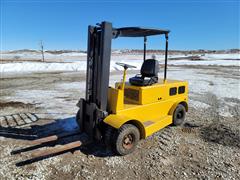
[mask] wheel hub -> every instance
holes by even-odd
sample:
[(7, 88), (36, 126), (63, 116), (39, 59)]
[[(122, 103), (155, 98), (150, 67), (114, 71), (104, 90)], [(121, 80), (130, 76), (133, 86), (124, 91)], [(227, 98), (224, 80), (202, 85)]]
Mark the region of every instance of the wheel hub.
[(177, 118), (180, 119), (183, 117), (183, 112), (181, 111), (177, 113)]
[(123, 141), (123, 147), (126, 149), (131, 149), (133, 147), (134, 139), (133, 135), (131, 134), (127, 134), (129, 135), (124, 136)]

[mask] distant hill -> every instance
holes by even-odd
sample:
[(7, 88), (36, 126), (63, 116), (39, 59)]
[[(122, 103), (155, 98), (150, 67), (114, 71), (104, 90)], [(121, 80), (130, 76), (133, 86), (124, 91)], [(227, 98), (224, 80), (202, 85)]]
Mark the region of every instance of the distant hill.
[[(200, 49), (198, 50), (170, 50), (168, 51), (170, 55), (173, 54), (225, 54), (240, 53), (240, 49), (236, 49), (222, 50), (204, 50)], [(129, 53), (138, 54), (143, 53), (143, 50), (135, 49), (126, 49), (124, 50), (114, 50), (111, 52), (122, 53)], [(165, 50), (158, 50), (150, 49), (146, 51), (147, 53), (160, 54), (164, 54), (165, 52)]]
[[(221, 54), (240, 53), (240, 49), (236, 49), (220, 50), (206, 50), (200, 49), (198, 50), (169, 50), (169, 55), (176, 54), (217, 54)], [(142, 54), (144, 50), (140, 49), (113, 49), (112, 52), (114, 54)], [(87, 53), (86, 51), (82, 50), (45, 50), (44, 52), (46, 53), (53, 54), (57, 55), (65, 53)], [(26, 49), (21, 49), (19, 50), (3, 51), (2, 53), (14, 54), (21, 53), (35, 53), (37, 54), (42, 52), (40, 50)], [(147, 53), (158, 54), (164, 54), (165, 52), (165, 50), (161, 50), (149, 49), (148, 48)]]
[[(71, 53), (86, 53), (86, 51), (76, 50), (44, 50), (45, 53), (53, 54), (58, 55), (56, 54)], [(42, 52), (40, 50), (26, 49), (21, 49), (19, 50), (13, 50), (7, 51), (3, 51), (3, 53), (13, 54), (24, 53), (33, 53), (37, 54)]]

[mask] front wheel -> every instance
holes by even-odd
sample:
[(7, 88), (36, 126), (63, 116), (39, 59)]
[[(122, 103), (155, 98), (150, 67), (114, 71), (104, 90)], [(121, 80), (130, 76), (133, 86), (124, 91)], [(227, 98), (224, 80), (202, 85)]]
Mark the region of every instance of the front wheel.
[(175, 110), (173, 114), (173, 125), (177, 126), (182, 124), (184, 122), (186, 114), (186, 110), (184, 106), (182, 104), (178, 104), (178, 105)]
[(114, 138), (114, 150), (120, 155), (125, 155), (133, 152), (135, 149), (137, 145), (139, 140), (140, 140), (140, 135), (139, 131), (137, 127), (131, 124), (126, 124), (119, 128)]

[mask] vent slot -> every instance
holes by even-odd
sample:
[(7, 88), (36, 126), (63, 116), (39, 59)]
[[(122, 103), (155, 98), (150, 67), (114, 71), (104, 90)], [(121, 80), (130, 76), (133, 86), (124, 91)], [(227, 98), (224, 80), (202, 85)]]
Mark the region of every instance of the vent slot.
[(169, 94), (171, 96), (178, 94), (177, 93), (177, 88), (176, 87), (172, 87), (171, 89), (170, 87)]
[(178, 89), (178, 94), (182, 94), (185, 93), (185, 86), (180, 86)]

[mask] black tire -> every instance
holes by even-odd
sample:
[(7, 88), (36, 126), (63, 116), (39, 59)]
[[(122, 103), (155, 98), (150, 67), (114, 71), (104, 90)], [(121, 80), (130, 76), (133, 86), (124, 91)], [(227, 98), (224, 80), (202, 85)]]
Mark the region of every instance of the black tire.
[(140, 133), (137, 127), (131, 124), (126, 124), (117, 130), (117, 131), (114, 138), (114, 149), (117, 154), (121, 155), (125, 155), (133, 152), (135, 149), (137, 145), (140, 138)]
[(173, 124), (174, 126), (178, 126), (182, 124), (184, 122), (186, 115), (186, 111), (185, 107), (181, 104), (178, 104), (178, 105), (175, 110), (173, 114)]

